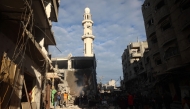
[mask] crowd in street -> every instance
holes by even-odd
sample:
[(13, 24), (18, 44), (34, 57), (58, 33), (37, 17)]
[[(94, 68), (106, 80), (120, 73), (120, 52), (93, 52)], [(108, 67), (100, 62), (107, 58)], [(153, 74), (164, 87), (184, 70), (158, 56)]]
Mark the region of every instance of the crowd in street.
[[(99, 94), (92, 96), (94, 95), (89, 96), (85, 95), (81, 95), (81, 96), (75, 98), (74, 105), (82, 106), (95, 107), (92, 109), (109, 109), (110, 106), (114, 107), (116, 109), (171, 109), (171, 104), (173, 101), (173, 100), (170, 94), (168, 93), (159, 94), (157, 93), (153, 95), (143, 95), (140, 93), (136, 93), (124, 92), (126, 93), (121, 93)], [(189, 109), (190, 104), (190, 100), (189, 98), (185, 98), (182, 103), (181, 109)], [(60, 92), (57, 92), (55, 98), (55, 106), (57, 103), (56, 101), (60, 101), (58, 96), (60, 95)], [(68, 102), (68, 94), (67, 96), (65, 92), (65, 97), (64, 99), (63, 97), (63, 102), (66, 103)], [(64, 97), (64, 93), (63, 96)]]
[(117, 103), (114, 105), (118, 105), (120, 108), (121, 109), (128, 109), (126, 108), (133, 109), (163, 109), (164, 106), (167, 109), (171, 109), (170, 104), (172, 103), (172, 99), (171, 96), (167, 95), (168, 94), (160, 95), (158, 94), (153, 97), (152, 96), (144, 95), (139, 94), (141, 93), (133, 94), (129, 92), (129, 93), (126, 94), (128, 95), (123, 95), (117, 96), (115, 97), (113, 102)]
[[(104, 99), (108, 102), (108, 104), (115, 106), (113, 107), (119, 107), (119, 109), (171, 109), (171, 105), (173, 101), (172, 97), (169, 93), (165, 92), (162, 94), (155, 93), (154, 95), (143, 95), (140, 93), (133, 94), (129, 92), (125, 94), (119, 94), (111, 95), (106, 97), (104, 97), (108, 99)], [(190, 98), (188, 97), (187, 97), (182, 100), (181, 108), (179, 109), (190, 109)]]

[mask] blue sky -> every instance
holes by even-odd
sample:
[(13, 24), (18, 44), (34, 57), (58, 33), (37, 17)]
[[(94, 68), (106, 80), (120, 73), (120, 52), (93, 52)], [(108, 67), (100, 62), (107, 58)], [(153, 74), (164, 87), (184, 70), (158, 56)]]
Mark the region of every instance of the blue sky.
[[(84, 8), (89, 7), (92, 15), (92, 19), (94, 23), (93, 28), (93, 35), (95, 36), (94, 45), (94, 50), (97, 60), (97, 82), (99, 82), (99, 77), (103, 76), (102, 82), (107, 83), (110, 79), (118, 80), (120, 76), (123, 78), (121, 57), (124, 50), (129, 43), (137, 41), (137, 36), (140, 41), (145, 41), (146, 39), (143, 19), (142, 15), (141, 6), (145, 0), (61, 0), (60, 4), (58, 22), (53, 23), (53, 29), (56, 42), (58, 47), (62, 52), (62, 53), (58, 51), (54, 46), (50, 47), (50, 52), (52, 55), (52, 57), (66, 57), (70, 52), (74, 56), (83, 56), (83, 42), (81, 38), (83, 34), (82, 19), (83, 21)], [(119, 81), (116, 83), (119, 84)]]

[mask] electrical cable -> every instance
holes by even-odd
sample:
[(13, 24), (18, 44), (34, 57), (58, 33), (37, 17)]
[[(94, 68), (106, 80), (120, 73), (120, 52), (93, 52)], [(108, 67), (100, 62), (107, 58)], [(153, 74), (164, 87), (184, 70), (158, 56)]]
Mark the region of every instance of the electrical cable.
[[(20, 62), (18, 63), (18, 67), (20, 63), (21, 64), (21, 68), (22, 68), (22, 64), (23, 62), (26, 49), (26, 45), (28, 42), (29, 39), (28, 36), (25, 43), (23, 42), (25, 44), (21, 45), (22, 46), (18, 49), (20, 50), (19, 53), (17, 53), (16, 59), (14, 56), (16, 55), (13, 55), (14, 58), (10, 61), (15, 60), (16, 60), (18, 56), (18, 54), (22, 53), (22, 56)], [(11, 98), (14, 91), (16, 81), (15, 83), (14, 81), (13, 87), (12, 85), (13, 89), (10, 96), (8, 101), (6, 105), (5, 104), (5, 108), (6, 108)], [(24, 27), (25, 27), (23, 30), (23, 32), (21, 36), (25, 37), (24, 36), (24, 32), (26, 31), (26, 28), (29, 22), (30, 18), (31, 15), (30, 15), (28, 19), (28, 21)], [(30, 103), (30, 105), (32, 109), (32, 105)], [(27, 0), (26, 1), (25, 3), (28, 3)], [(30, 11), (31, 13), (30, 14), (32, 14), (32, 11)], [(24, 37), (23, 40), (24, 42)], [(16, 82), (18, 79), (17, 77), (17, 79)], [(26, 16), (26, 13), (25, 14)], [(20, 52), (21, 51), (23, 52)]]
[[(10, 63), (14, 62), (14, 58), (15, 56), (16, 50), (19, 44), (22, 39), (22, 36), (19, 41), (18, 43), (19, 34), (18, 33), (17, 43), (13, 54), (12, 59), (10, 62)], [(9, 69), (11, 65), (11, 63), (8, 67), (4, 68), (2, 72), (3, 72), (8, 69)], [(24, 12), (26, 13), (27, 10), (26, 7)], [(4, 80), (3, 78), (2, 81), (0, 83)], [(23, 15), (22, 13), (21, 17)], [(21, 27), (21, 26), (20, 25), (20, 27)], [(19, 28), (19, 30), (20, 30), (20, 29)], [(16, 59), (15, 58), (15, 60), (16, 60)], [(7, 77), (8, 77), (8, 76), (7, 75)]]
[[(45, 32), (39, 27), (37, 25), (33, 25), (35, 26), (40, 30), (41, 30), (46, 37), (53, 43), (51, 39), (50, 40), (49, 36), (47, 36)], [(57, 47), (58, 46), (55, 46), (57, 49), (58, 50), (62, 53)]]

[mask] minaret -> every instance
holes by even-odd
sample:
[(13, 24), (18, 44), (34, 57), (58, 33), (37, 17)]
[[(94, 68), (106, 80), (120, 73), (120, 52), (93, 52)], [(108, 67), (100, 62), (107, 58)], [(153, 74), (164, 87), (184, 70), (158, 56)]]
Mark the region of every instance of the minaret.
[(83, 28), (84, 26), (84, 33), (82, 37), (82, 39), (84, 43), (84, 56), (90, 56), (90, 57), (94, 56), (93, 49), (93, 41), (95, 37), (94, 35), (93, 37), (92, 30), (93, 22), (91, 18), (90, 9), (87, 7), (86, 6), (84, 13), (83, 18), (84, 16), (84, 20), (82, 22)]

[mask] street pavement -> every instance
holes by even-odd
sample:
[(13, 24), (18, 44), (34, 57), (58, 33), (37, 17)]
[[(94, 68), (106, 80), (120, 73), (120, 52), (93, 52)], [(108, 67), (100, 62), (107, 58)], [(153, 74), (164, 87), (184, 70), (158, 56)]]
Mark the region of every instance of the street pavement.
[[(107, 108), (101, 108), (91, 107), (85, 106), (79, 107), (76, 105), (72, 105), (70, 106), (61, 108), (58, 106), (57, 105), (56, 109), (119, 109), (121, 108), (116, 108), (112, 106), (110, 106)], [(53, 107), (50, 109), (55, 109)]]

